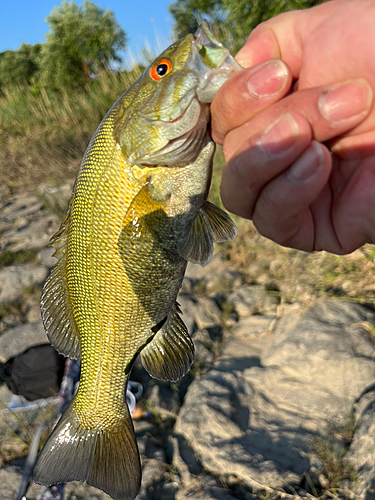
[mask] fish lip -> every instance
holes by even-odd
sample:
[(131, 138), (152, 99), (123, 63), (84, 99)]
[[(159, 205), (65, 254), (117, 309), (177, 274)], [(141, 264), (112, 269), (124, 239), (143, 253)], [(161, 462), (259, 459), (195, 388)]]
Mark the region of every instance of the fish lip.
[(193, 36), (196, 43), (206, 47), (216, 47), (225, 48), (222, 44), (213, 34), (210, 29), (207, 21), (203, 20), (201, 24)]
[(198, 75), (199, 79), (199, 83), (195, 90), (197, 95), (198, 101), (202, 103), (211, 103), (220, 87), (233, 75), (242, 69), (240, 65), (234, 60), (229, 51), (214, 36), (210, 30), (207, 22), (205, 20), (194, 35), (191, 46), (191, 52), (187, 64), (189, 69)]

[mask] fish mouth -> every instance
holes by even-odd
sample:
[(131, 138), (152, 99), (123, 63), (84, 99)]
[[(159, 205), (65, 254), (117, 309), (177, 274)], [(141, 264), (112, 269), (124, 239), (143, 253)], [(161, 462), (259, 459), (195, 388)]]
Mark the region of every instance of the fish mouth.
[(211, 103), (217, 92), (220, 88), (229, 78), (242, 69), (242, 68), (234, 59), (229, 52), (213, 34), (210, 30), (207, 22), (203, 21), (202, 25), (197, 30), (192, 41), (191, 54), (187, 64), (189, 68), (199, 76), (199, 83), (196, 92), (197, 97), (200, 103)]
[[(202, 148), (211, 140), (209, 132), (210, 116), (209, 105), (213, 100), (220, 87), (233, 75), (242, 69), (229, 52), (214, 36), (209, 29), (208, 25), (205, 21), (193, 36), (189, 34), (185, 43), (190, 43), (190, 52), (185, 67), (191, 76), (191, 85), (187, 85), (185, 93), (179, 96), (178, 104), (171, 107), (166, 106), (160, 111), (156, 119), (147, 113), (140, 113), (140, 117), (150, 126), (156, 129), (160, 140), (158, 149), (150, 153), (139, 154), (139, 150), (129, 155), (128, 160), (132, 163), (136, 162), (144, 167), (163, 166), (184, 166), (195, 160)], [(175, 84), (173, 79), (168, 89), (167, 96), (173, 94)]]

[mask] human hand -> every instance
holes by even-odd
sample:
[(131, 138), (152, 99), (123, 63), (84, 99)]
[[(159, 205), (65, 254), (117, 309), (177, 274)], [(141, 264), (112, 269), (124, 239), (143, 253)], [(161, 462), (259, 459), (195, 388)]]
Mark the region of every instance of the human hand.
[[(276, 17), (257, 27), (236, 57), (245, 69), (237, 74), (222, 87), (212, 105), (212, 128), (214, 140), (223, 144), (227, 163), (223, 173), (221, 192), (223, 202), (227, 209), (246, 218), (253, 219), (255, 226), (264, 235), (283, 245), (307, 251), (324, 250), (339, 254), (350, 252), (367, 242), (375, 243), (375, 110), (373, 104), (373, 94), (375, 90), (375, 43), (373, 37), (373, 27), (375, 23), (375, 3), (371, 0), (333, 0), (312, 9), (290, 12)], [(289, 93), (294, 79), (293, 92)]]

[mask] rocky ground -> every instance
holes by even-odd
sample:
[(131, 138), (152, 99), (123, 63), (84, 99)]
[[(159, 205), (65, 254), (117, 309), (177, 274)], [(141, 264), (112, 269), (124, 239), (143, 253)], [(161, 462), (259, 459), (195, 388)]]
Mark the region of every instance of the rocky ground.
[[(134, 423), (143, 466), (143, 480), (138, 500), (181, 500), (186, 498), (204, 500), (307, 498), (375, 499), (375, 365), (374, 349), (375, 309), (352, 301), (319, 299), (285, 301), (276, 284), (264, 274), (250, 283), (217, 252), (208, 267), (190, 266), (178, 300), (196, 348), (196, 359), (189, 374), (177, 384), (162, 383), (150, 378), (138, 363), (135, 367), (131, 379), (143, 383), (145, 393), (139, 402), (140, 416)], [(40, 189), (37, 193), (5, 199), (0, 206), (0, 364), (33, 345), (44, 342), (46, 338), (40, 321), (39, 300), (42, 285), (55, 261), (47, 245), (50, 237), (58, 228), (72, 185), (68, 183), (59, 188)], [(46, 406), (39, 413), (17, 414), (6, 409), (12, 393), (3, 385), (0, 390), (0, 498), (10, 500), (16, 497), (29, 444), (40, 419), (49, 415), (52, 422), (53, 409)], [(103, 493), (84, 484), (71, 483), (65, 487), (64, 500), (109, 499)], [(26, 498), (35, 500), (40, 492), (40, 486), (32, 485)]]

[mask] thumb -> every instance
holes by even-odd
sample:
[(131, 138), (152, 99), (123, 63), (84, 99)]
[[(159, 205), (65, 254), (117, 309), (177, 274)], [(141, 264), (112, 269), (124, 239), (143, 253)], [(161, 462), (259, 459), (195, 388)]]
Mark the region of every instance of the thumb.
[(281, 59), (286, 63), (290, 70), (294, 79), (298, 79), (302, 64), (303, 50), (304, 42), (315, 29), (330, 16), (337, 7), (337, 0), (333, 0), (309, 9), (288, 12), (277, 16), (259, 25), (252, 31), (243, 47), (238, 53), (235, 58), (244, 68), (248, 68), (265, 61), (269, 59)]

